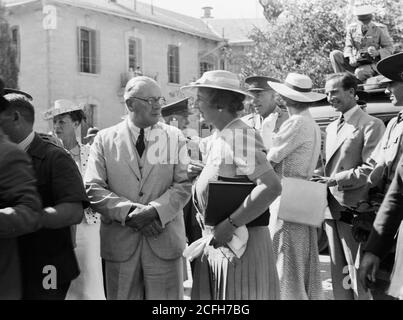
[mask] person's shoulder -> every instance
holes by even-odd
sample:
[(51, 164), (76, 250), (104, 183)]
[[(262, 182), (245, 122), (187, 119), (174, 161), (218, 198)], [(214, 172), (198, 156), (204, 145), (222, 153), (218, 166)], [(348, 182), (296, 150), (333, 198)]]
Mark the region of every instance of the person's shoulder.
[(166, 131), (168, 134), (183, 135), (182, 131), (178, 128), (174, 126), (162, 122), (158, 122), (154, 127), (156, 129)]
[(28, 158), (25, 152), (19, 148), (18, 147), (17, 145), (5, 139), (1, 141), (0, 140), (0, 144), (1, 158), (2, 158), (6, 160), (19, 159), (17, 158), (24, 159), (28, 159)]
[(347, 29), (351, 31), (353, 30), (357, 30), (359, 26), (359, 23), (357, 22), (354, 22), (350, 23), (347, 27)]
[(385, 30), (387, 30), (387, 26), (384, 24), (377, 22), (373, 22), (374, 25), (378, 28)]

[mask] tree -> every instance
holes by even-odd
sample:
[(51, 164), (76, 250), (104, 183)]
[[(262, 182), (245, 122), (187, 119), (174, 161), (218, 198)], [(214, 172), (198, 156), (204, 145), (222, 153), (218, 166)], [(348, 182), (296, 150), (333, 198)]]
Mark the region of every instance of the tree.
[[(243, 63), (242, 74), (245, 76), (257, 74), (267, 75), (283, 79), (288, 72), (299, 72), (310, 76), (316, 86), (323, 87), (326, 75), (333, 72), (329, 60), (329, 55), (332, 50), (344, 48), (346, 25), (352, 21), (351, 8), (355, 0), (312, 0), (308, 1), (298, 0), (290, 0), (281, 2), (274, 0), (259, 0), (263, 6), (266, 18), (269, 23), (268, 32), (255, 28), (249, 36), (257, 44), (246, 53), (246, 58)], [(401, 20), (401, 8), (399, 0), (370, 0), (378, 8), (375, 20), (386, 24), (395, 42), (402, 41), (403, 37), (398, 26)]]
[(15, 46), (12, 41), (10, 28), (8, 23), (5, 17), (5, 9), (0, 0), (0, 77), (4, 82), (6, 87), (14, 88), (18, 88), (18, 71), (19, 73), (17, 62), (17, 51)]

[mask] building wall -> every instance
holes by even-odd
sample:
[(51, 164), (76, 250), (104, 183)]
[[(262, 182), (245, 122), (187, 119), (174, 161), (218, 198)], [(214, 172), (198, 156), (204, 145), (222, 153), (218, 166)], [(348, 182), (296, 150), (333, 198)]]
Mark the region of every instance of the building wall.
[[(217, 46), (217, 42), (199, 38), (183, 33), (114, 16), (64, 5), (57, 5), (57, 29), (45, 31), (42, 26), (43, 15), (41, 7), (28, 6), (14, 10), (9, 20), (11, 26), (18, 25), (20, 29), (21, 49), (21, 68), (19, 80), (20, 88), (33, 94), (38, 113), (35, 130), (50, 131), (51, 125), (40, 116), (58, 99), (69, 99), (76, 102), (96, 105), (95, 124), (101, 128), (109, 127), (119, 122), (125, 113), (121, 76), (127, 72), (127, 37), (134, 36), (142, 39), (142, 73), (154, 77), (162, 88), (162, 93), (170, 103), (183, 95), (179, 90), (180, 86), (199, 78), (199, 52), (211, 50)], [(79, 73), (78, 52), (78, 30), (80, 26), (99, 30), (100, 70), (98, 74)], [(180, 84), (168, 84), (167, 53), (169, 44), (180, 46)]]

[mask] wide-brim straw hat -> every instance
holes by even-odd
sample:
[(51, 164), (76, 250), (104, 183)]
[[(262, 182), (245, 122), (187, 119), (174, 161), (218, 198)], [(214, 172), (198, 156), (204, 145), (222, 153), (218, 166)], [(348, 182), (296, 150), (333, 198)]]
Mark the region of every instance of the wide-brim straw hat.
[(353, 7), (353, 14), (357, 16), (362, 15), (366, 15), (373, 14), (375, 11), (375, 7), (374, 7), (370, 5), (357, 5)]
[(390, 80), (389, 82), (394, 81), (403, 82), (403, 52), (402, 52), (387, 57), (378, 62), (377, 66), (376, 67), (379, 73)]
[(61, 100), (56, 100), (54, 104), (54, 107), (46, 111), (44, 115), (44, 119), (47, 120), (51, 119), (59, 115), (79, 110), (83, 110), (83, 106), (81, 105), (76, 104), (69, 100), (63, 99), (59, 99)]
[(312, 91), (312, 80), (308, 76), (300, 74), (294, 73), (289, 73), (283, 83), (268, 81), (269, 86), (273, 88), (276, 92), (283, 96), (295, 101), (308, 103), (322, 100), (322, 99), (326, 98), (326, 95)]
[(208, 71), (203, 74), (201, 78), (194, 82), (193, 82), (186, 86), (181, 87), (181, 90), (199, 88), (210, 88), (222, 90), (230, 91), (242, 94), (246, 97), (253, 97), (251, 94), (241, 89), (240, 81), (237, 75), (231, 72), (223, 70), (215, 70), (211, 71)]

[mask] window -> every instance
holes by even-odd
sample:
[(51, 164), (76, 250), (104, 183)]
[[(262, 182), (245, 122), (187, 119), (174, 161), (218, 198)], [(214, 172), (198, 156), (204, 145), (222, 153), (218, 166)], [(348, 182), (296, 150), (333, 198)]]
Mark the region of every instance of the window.
[(135, 71), (140, 69), (141, 71), (141, 65), (142, 51), (141, 47), (142, 43), (141, 44), (141, 39), (137, 38), (130, 38), (128, 41), (128, 70), (130, 70)]
[(168, 75), (169, 83), (180, 83), (179, 72), (179, 46), (169, 45), (168, 48)]
[(83, 110), (85, 114), (86, 118), (86, 120), (81, 123), (81, 137), (82, 143), (86, 143), (86, 141), (84, 141), (84, 138), (87, 134), (88, 128), (96, 126), (95, 125), (95, 120), (94, 122), (95, 115), (95, 111), (96, 105), (92, 104), (87, 104), (84, 108)]
[(200, 76), (202, 76), (204, 72), (213, 70), (214, 68), (213, 64), (206, 62), (201, 62), (200, 65)]
[(19, 27), (17, 26), (13, 26), (11, 29), (11, 39), (13, 44), (16, 51), (16, 62), (18, 66), (20, 63), (20, 38)]
[(79, 68), (80, 72), (87, 73), (92, 73), (94, 74), (99, 72), (98, 68), (99, 69), (97, 61), (98, 61), (97, 46), (97, 31), (85, 28), (79, 28)]

